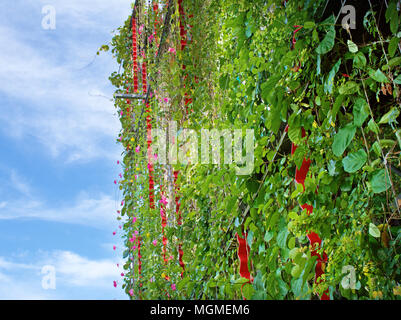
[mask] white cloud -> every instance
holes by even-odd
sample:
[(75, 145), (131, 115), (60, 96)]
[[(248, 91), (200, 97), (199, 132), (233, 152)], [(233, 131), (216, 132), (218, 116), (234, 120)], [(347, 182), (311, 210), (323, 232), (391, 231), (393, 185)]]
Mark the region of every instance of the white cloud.
[(110, 230), (116, 223), (116, 211), (119, 207), (117, 201), (108, 195), (103, 194), (99, 194), (94, 198), (85, 192), (81, 192), (72, 204), (64, 205), (54, 205), (35, 199), (30, 200), (25, 198), (13, 201), (12, 205), (8, 205), (6, 201), (3, 206), (0, 206), (0, 220), (21, 219), (37, 219), (41, 220), (75, 224), (90, 226), (96, 228)]
[[(32, 196), (31, 195), (31, 188), (28, 182), (24, 181), (24, 178), (18, 174), (15, 170), (11, 170), (10, 179), (10, 183), (11, 187), (20, 193), (28, 197)], [(1, 210), (1, 206), (0, 204), (0, 208)]]
[[(99, 39), (91, 40), (92, 33), (96, 30), (106, 41), (111, 38), (110, 31), (121, 24), (130, 13), (130, 1), (73, 1), (42, 1), (32, 5), (40, 13), (40, 5), (51, 4), (56, 7), (58, 17), (65, 25), (59, 25), (65, 29), (78, 26), (81, 34), (67, 34), (63, 31), (33, 31), (32, 38), (38, 42), (27, 41), (25, 26), (11, 27), (0, 23), (0, 41), (5, 44), (0, 52), (0, 92), (6, 95), (14, 103), (0, 113), (0, 122), (4, 133), (22, 142), (25, 137), (33, 137), (45, 146), (49, 155), (65, 162), (82, 161), (89, 161), (95, 158), (115, 159), (120, 153), (114, 142), (120, 127), (113, 103), (103, 97), (91, 95), (90, 92), (101, 92), (103, 96), (112, 96), (112, 89), (107, 76), (118, 67), (109, 55), (98, 56), (91, 68), (81, 70), (92, 59), (97, 49), (104, 41)], [(53, 36), (48, 36), (48, 32), (54, 32)], [(1, 109), (8, 105), (3, 103)], [(100, 19), (100, 12), (104, 17)]]
[[(98, 298), (99, 293), (103, 292), (103, 299), (110, 299), (117, 296), (121, 299), (127, 298), (122, 291), (113, 287), (113, 281), (116, 280), (121, 284), (122, 282), (120, 274), (122, 270), (117, 268), (115, 261), (108, 259), (90, 259), (70, 251), (56, 250), (57, 251), (45, 252), (41, 251), (36, 253), (34, 257), (30, 257), (30, 262), (16, 262), (0, 256), (0, 299), (16, 299), (20, 300), (29, 299), (83, 299), (81, 290), (85, 290), (85, 299)], [(41, 271), (44, 265), (49, 265), (54, 267), (56, 280), (56, 286), (55, 290), (46, 290), (41, 287), (43, 275)], [(120, 267), (123, 262), (120, 260)]]
[(71, 286), (77, 286), (112, 287), (112, 280), (118, 280), (118, 270), (114, 261), (108, 259), (96, 260), (91, 260), (69, 251), (56, 251), (51, 254), (50, 258), (46, 259), (46, 264), (54, 266), (59, 280), (64, 283)]

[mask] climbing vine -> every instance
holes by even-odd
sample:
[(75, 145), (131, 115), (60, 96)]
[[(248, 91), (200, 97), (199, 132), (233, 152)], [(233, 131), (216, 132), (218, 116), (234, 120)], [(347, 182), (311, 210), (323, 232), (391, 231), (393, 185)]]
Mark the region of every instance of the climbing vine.
[[(401, 252), (400, 175), (401, 130), (398, 126), (401, 104), (401, 53), (400, 2), (395, 0), (357, 2), (355, 28), (342, 23), (345, 1), (205, 0), (168, 0), (155, 2), (135, 1), (132, 14), (116, 33), (109, 47), (121, 68), (109, 77), (118, 93), (138, 94), (136, 82), (147, 79), (140, 99), (116, 99), (115, 103), (122, 129), (117, 141), (124, 149), (121, 165), (124, 173), (116, 183), (122, 192), (123, 207), (119, 216), (126, 246), (123, 289), (133, 299), (401, 299)], [(151, 139), (151, 130), (168, 127), (173, 120), (179, 128), (190, 128), (200, 133), (202, 129), (241, 130), (252, 129), (254, 133), (254, 171), (249, 175), (237, 175), (234, 164), (161, 163), (160, 156), (151, 146), (157, 139)]]

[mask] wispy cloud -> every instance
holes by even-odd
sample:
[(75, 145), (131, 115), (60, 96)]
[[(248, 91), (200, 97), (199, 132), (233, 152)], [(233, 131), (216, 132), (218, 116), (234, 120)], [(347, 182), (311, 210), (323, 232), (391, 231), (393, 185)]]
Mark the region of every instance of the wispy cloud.
[[(112, 89), (108, 81), (108, 75), (118, 67), (109, 55), (99, 56), (94, 63), (103, 67), (81, 69), (84, 65), (91, 61), (100, 45), (111, 38), (110, 27), (115, 20), (117, 27), (129, 13), (129, 1), (42, 1), (32, 6), (40, 14), (41, 4), (53, 4), (56, 9), (59, 26), (55, 31), (43, 31), (32, 34), (33, 38), (43, 45), (26, 40), (26, 28), (22, 26), (7, 26), (0, 24), (0, 41), (7, 44), (0, 52), (0, 93), (6, 96), (13, 104), (2, 103), (5, 112), (1, 112), (0, 119), (4, 133), (23, 142), (24, 137), (33, 136), (45, 146), (50, 156), (66, 162), (81, 161), (89, 161), (95, 158), (104, 158), (115, 159), (120, 152), (114, 142), (119, 130), (119, 125), (112, 102), (98, 95), (91, 95), (90, 92), (101, 92), (103, 96), (112, 96)], [(82, 28), (92, 28), (97, 36), (92, 37), (90, 32), (83, 35), (80, 42), (80, 34), (65, 31), (74, 28), (78, 25)], [(108, 23), (96, 16), (102, 12)], [(60, 52), (65, 52), (65, 56), (60, 56)]]
[[(116, 262), (111, 259), (90, 259), (70, 251), (57, 250), (49, 252), (40, 251), (30, 257), (30, 262), (18, 262), (0, 256), (0, 299), (66, 299), (65, 292), (70, 291), (74, 292), (75, 296), (68, 298), (79, 299), (84, 298), (80, 294), (80, 290), (85, 289), (85, 299), (90, 299), (97, 296), (99, 289), (103, 290), (109, 294), (107, 298), (111, 299), (117, 297), (121, 299), (125, 298), (122, 292), (112, 286), (114, 279), (121, 283), (120, 276), (122, 268), (117, 268)], [(47, 265), (54, 267), (55, 273), (55, 290), (45, 290), (42, 286), (42, 268)], [(123, 261), (118, 261), (121, 266)]]
[(117, 201), (110, 196), (105, 194), (101, 194), (91, 197), (87, 192), (81, 192), (77, 198), (70, 204), (64, 205), (47, 203), (37, 199), (28, 200), (25, 198), (13, 201), (10, 206), (6, 201), (0, 208), (0, 220), (23, 219), (35, 219), (47, 221), (53, 221), (57, 222), (84, 225), (100, 229), (110, 230), (111, 226), (116, 225), (116, 211), (118, 207)]
[[(10, 183), (12, 187), (13, 188), (20, 193), (25, 196), (30, 197), (31, 195), (31, 188), (29, 184), (24, 179), (24, 178), (17, 173), (16, 170), (12, 170), (10, 176)], [(1, 205), (0, 207), (1, 209)]]

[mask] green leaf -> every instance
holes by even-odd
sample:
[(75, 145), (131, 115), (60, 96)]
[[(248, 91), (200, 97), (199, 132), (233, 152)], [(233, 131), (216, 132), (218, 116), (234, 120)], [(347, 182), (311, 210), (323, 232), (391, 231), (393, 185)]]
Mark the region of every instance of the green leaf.
[(250, 300), (254, 294), (255, 291), (252, 285), (248, 283), (246, 283), (242, 288), (242, 293), (247, 300)]
[(249, 230), (247, 237), (247, 242), (250, 247), (252, 246), (253, 238), (253, 234), (254, 234), (252, 230)]
[(358, 48), (356, 44), (350, 40), (347, 41), (348, 48), (351, 53), (355, 53), (358, 52)]
[(368, 123), (368, 129), (373, 132), (377, 134), (379, 133), (379, 128), (378, 126), (372, 118)]
[(394, 56), (398, 47), (399, 42), (399, 38), (397, 37), (393, 37), (390, 41), (388, 48), (389, 55), (392, 57)]
[(291, 237), (289, 241), (288, 242), (288, 247), (289, 249), (293, 249), (295, 246), (295, 237)]
[(373, 79), (378, 82), (384, 83), (388, 83), (389, 82), (385, 74), (379, 69), (378, 68), (375, 72), (373, 69), (370, 69), (369, 72), (369, 76)]
[(335, 30), (334, 25), (330, 26), (328, 31), (325, 36), (316, 49), (316, 53), (320, 55), (323, 55), (327, 53), (333, 49), (335, 42), (336, 31)]
[(394, 79), (394, 83), (401, 85), (401, 74), (397, 76), (398, 77)]
[(380, 169), (373, 174), (370, 181), (371, 186), (374, 193), (380, 193), (386, 191), (390, 186), (390, 180), (387, 174), (385, 169)]
[(321, 71), (321, 56), (319, 55), (317, 55), (317, 64), (316, 71), (316, 75), (320, 75)]
[(286, 248), (286, 241), (289, 234), (289, 231), (286, 229), (284, 229), (280, 231), (277, 236), (277, 244), (281, 249)]
[(361, 127), (362, 125), (369, 115), (369, 112), (368, 105), (365, 99), (361, 98), (358, 98), (355, 102), (353, 109), (354, 123), (357, 127)]
[(332, 148), (333, 153), (337, 156), (342, 156), (342, 155), (353, 139), (356, 132), (356, 127), (353, 125), (348, 124), (347, 126), (339, 130), (339, 131), (334, 137)]
[(393, 107), (391, 110), (384, 115), (382, 117), (379, 122), (379, 124), (382, 124), (395, 122), (400, 112), (397, 107)]
[(341, 59), (339, 59), (335, 65), (334, 65), (329, 74), (325, 83), (324, 84), (324, 92), (327, 93), (332, 94), (334, 81), (334, 78), (339, 69), (341, 63)]
[(311, 21), (308, 21), (304, 23), (304, 27), (305, 29), (309, 29), (315, 27), (315, 22)]
[(345, 97), (344, 95), (338, 95), (333, 106), (332, 111), (332, 120), (335, 121), (336, 119), (337, 114), (340, 108), (341, 107)]
[(393, 34), (396, 34), (398, 30), (398, 23), (399, 19), (397, 10), (395, 10), (391, 13), (390, 22), (390, 29)]
[(291, 272), (291, 276), (294, 278), (299, 278), (303, 270), (302, 266), (296, 265), (292, 268)]
[(378, 142), (376, 140), (373, 144), (371, 149), (374, 151), (377, 156), (381, 156), (382, 149), (381, 148)]
[(292, 143), (297, 144), (300, 142), (301, 138), (301, 129), (300, 127), (290, 126), (288, 130), (288, 136)]
[(264, 238), (264, 241), (267, 242), (268, 242), (273, 238), (274, 234), (272, 231), (266, 231)]
[(366, 58), (362, 52), (358, 52), (354, 57), (353, 62), (353, 67), (360, 69), (363, 69), (366, 65), (367, 61)]
[(351, 173), (358, 171), (359, 169), (363, 167), (367, 160), (367, 156), (366, 152), (362, 149), (361, 149), (354, 153), (349, 153), (342, 161), (344, 169), (346, 172)]
[(381, 237), (380, 236), (380, 231), (376, 225), (372, 223), (369, 223), (369, 234), (374, 237), (377, 238)]
[(338, 174), (338, 172), (336, 170), (336, 161), (331, 159), (328, 164), (327, 167), (328, 167), (328, 171), (330, 176), (334, 176)]
[(342, 95), (347, 95), (352, 94), (357, 91), (358, 87), (358, 85), (356, 82), (352, 81), (348, 81), (339, 88), (339, 93)]
[(394, 58), (390, 60), (389, 59), (388, 65), (391, 67), (397, 66), (401, 65), (401, 57), (396, 57)]

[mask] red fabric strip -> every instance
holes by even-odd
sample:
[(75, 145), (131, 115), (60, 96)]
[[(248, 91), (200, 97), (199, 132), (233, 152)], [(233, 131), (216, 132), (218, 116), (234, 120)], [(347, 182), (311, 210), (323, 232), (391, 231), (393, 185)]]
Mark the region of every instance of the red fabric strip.
[(236, 233), (237, 240), (239, 245), (238, 248), (238, 253), (237, 253), (240, 263), (240, 268), (239, 272), (241, 277), (248, 279), (248, 282), (244, 283), (241, 287), (241, 293), (243, 297), (244, 300), (246, 300), (242, 293), (242, 289), (245, 284), (249, 282), (249, 284), (253, 282), (253, 278), (250, 273), (248, 266), (248, 261), (250, 249), (249, 245), (248, 245), (246, 240), (247, 236), (247, 233), (241, 235), (244, 237), (242, 238)]
[[(311, 252), (311, 256), (317, 256), (317, 263), (315, 267), (315, 283), (321, 283), (320, 275), (324, 274), (323, 267), (323, 263), (327, 263), (327, 254), (323, 251), (323, 258), (317, 251), (321, 246), (321, 240), (317, 233), (313, 232), (308, 232), (307, 236), (312, 247)], [(295, 179), (296, 183), (301, 183), (305, 192), (305, 180), (310, 168), (311, 160), (304, 158), (301, 168), (296, 168)], [(313, 213), (313, 206), (308, 204), (304, 204), (300, 207), (307, 210), (307, 214), (309, 215)], [(322, 300), (330, 300), (327, 289), (320, 298)], [(294, 143), (292, 143), (291, 154), (295, 154), (294, 153), (297, 147)], [(303, 127), (302, 130), (302, 137), (305, 137), (307, 135)], [(285, 131), (288, 132), (288, 124)], [(297, 32), (300, 28), (296, 30)]]
[(134, 93), (137, 93), (138, 91), (138, 73), (137, 54), (137, 37), (136, 33), (137, 31), (136, 24), (136, 20), (134, 17), (132, 20), (132, 52), (133, 68), (134, 88)]

